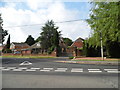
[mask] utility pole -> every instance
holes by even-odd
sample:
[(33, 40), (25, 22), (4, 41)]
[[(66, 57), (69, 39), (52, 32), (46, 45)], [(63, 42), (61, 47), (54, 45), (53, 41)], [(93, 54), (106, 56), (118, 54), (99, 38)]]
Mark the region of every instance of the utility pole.
[(103, 48), (102, 37), (102, 32), (100, 32), (100, 36), (101, 48), (101, 57), (103, 61), (104, 59), (103, 52)]

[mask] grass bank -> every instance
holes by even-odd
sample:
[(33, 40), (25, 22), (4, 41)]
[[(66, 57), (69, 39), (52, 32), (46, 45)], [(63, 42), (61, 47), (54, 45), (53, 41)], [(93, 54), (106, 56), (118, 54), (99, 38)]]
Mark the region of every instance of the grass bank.
[(9, 56), (1, 56), (4, 58), (55, 58), (57, 57), (49, 56), (26, 56), (14, 55), (16, 56), (12, 55), (7, 55)]

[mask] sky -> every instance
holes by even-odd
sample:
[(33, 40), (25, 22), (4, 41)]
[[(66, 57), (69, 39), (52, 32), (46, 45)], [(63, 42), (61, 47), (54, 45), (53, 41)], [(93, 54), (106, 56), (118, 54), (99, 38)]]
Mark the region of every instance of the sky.
[[(25, 42), (25, 41), (28, 36), (28, 35), (32, 35), (35, 39), (40, 36), (42, 26), (48, 21), (46, 20), (52, 20), (55, 22), (64, 22), (64, 23), (55, 23), (55, 25), (59, 27), (58, 31), (61, 31), (62, 35), (62, 37), (67, 37), (73, 40), (73, 41), (80, 37), (84, 39), (88, 37), (89, 37), (91, 31), (90, 27), (85, 20), (85, 19), (89, 19), (90, 10), (91, 8), (91, 4), (87, 2), (57, 2), (53, 0), (54, 1), (48, 2), (40, 2), (45, 0), (25, 0), (21, 2), (7, 2), (9, 1), (4, 2), (0, 2), (0, 13), (2, 13), (3, 24), (3, 28), (6, 30), (8, 30), (8, 32), (11, 36), (11, 42)], [(63, 21), (70, 21), (73, 20), (78, 20), (80, 21), (70, 22), (65, 22)], [(6, 42), (6, 41), (4, 42), (5, 44)], [(6, 39), (7, 40), (7, 36)], [(24, 26), (25, 25), (27, 26)]]

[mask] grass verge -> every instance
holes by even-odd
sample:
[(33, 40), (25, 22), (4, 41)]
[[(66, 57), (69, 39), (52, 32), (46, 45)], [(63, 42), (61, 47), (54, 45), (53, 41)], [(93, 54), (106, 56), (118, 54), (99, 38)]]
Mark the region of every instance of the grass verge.
[(8, 55), (10, 56), (1, 56), (4, 58), (55, 58), (57, 57), (49, 56), (22, 56), (18, 55), (14, 56), (12, 55)]
[(78, 60), (71, 60), (74, 61), (113, 61), (117, 62), (120, 61), (120, 60), (113, 59), (109, 60), (104, 60), (106, 59), (102, 60), (100, 60), (96, 59), (98, 60), (88, 59), (82, 59)]

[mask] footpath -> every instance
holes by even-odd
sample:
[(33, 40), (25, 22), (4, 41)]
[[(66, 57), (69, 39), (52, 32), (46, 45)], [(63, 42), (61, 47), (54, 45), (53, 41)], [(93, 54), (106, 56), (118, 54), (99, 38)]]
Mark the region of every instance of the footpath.
[(79, 58), (69, 59), (68, 61), (68, 59), (61, 61), (57, 61), (55, 62), (67, 63), (71, 63), (84, 64), (90, 64), (103, 65), (120, 65), (120, 59), (106, 59), (102, 60), (101, 58), (96, 58), (92, 57), (94, 58), (88, 57), (84, 58)]

